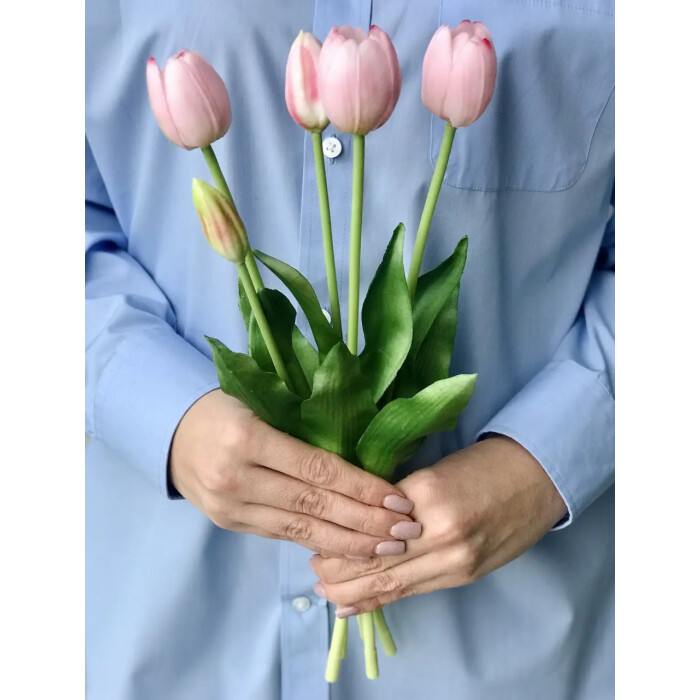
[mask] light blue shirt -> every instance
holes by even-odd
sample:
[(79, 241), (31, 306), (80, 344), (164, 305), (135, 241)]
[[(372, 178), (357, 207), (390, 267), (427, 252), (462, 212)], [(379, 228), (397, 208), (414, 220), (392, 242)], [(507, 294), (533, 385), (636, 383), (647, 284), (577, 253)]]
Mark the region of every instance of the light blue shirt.
[[(613, 697), (614, 233), (611, 203), (614, 183), (613, 0), (292, 0), (264, 2), (106, 0), (87, 4), (86, 165), (87, 428), (86, 523), (88, 696), (97, 700), (304, 700), (345, 699), (602, 700)], [(145, 85), (145, 61), (152, 55), (161, 63), (182, 47), (197, 50), (211, 62), (229, 87), (233, 111), (233, 128), (215, 147), (254, 245), (298, 267), (311, 280), (324, 304), (327, 298), (311, 143), (287, 113), (283, 97), (286, 54), (299, 29), (311, 30), (322, 40), (333, 24), (383, 27), (395, 42), (403, 75), (402, 98), (387, 125), (367, 136), (362, 288), (364, 292), (397, 221), (405, 221), (409, 254), (442, 136), (442, 124), (420, 102), (422, 56), (439, 24), (480, 19), (490, 28), (500, 64), (493, 101), (479, 122), (458, 131), (427, 247), (424, 271), (449, 255), (460, 237), (469, 234), (469, 254), (461, 292), (453, 372), (479, 373), (476, 392), (455, 431), (433, 436), (403, 472), (428, 465), (492, 431), (514, 437), (539, 460), (568, 504), (568, 518), (524, 555), (472, 585), (404, 599), (385, 610), (400, 651), (393, 659), (380, 656), (380, 678), (370, 682), (364, 677), (361, 642), (352, 634), (338, 684), (330, 687), (323, 679), (333, 609), (313, 594), (308, 551), (299, 546), (221, 530), (187, 502), (169, 497), (166, 469), (170, 438), (192, 402), (218, 385), (204, 334), (218, 337), (233, 349), (246, 351), (246, 334), (238, 311), (235, 268), (212, 251), (202, 234), (190, 197), (191, 177), (210, 178), (200, 152), (179, 150), (164, 138), (151, 113)], [(343, 151), (327, 165), (341, 301), (346, 309), (352, 141), (329, 126), (323, 137), (338, 136)]]

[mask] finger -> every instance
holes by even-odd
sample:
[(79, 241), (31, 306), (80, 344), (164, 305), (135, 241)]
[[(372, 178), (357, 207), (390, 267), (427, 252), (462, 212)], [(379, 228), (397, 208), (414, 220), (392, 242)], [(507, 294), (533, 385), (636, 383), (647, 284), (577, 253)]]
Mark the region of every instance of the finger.
[(424, 591), (426, 584), (436, 578), (448, 576), (453, 572), (444, 570), (445, 552), (434, 552), (420, 556), (385, 569), (353, 580), (335, 584), (323, 584), (315, 590), (320, 594), (341, 607), (366, 605), (361, 611), (367, 611), (398, 599)]
[(384, 480), (353, 465), (334, 454), (311, 446), (288, 435), (272, 429), (259, 441), (258, 456), (261, 465), (286, 474), (314, 486), (337, 492), (371, 506), (383, 507), (402, 514), (409, 514), (413, 508), (413, 502), (405, 498), (399, 489)]
[(342, 494), (311, 485), (282, 473), (263, 467), (257, 467), (254, 474), (240, 490), (238, 495), (245, 502), (270, 506), (292, 512), (300, 513), (331, 522), (352, 530), (384, 538), (404, 539), (414, 539), (420, 536), (422, 526), (408, 517), (383, 508), (367, 505), (354, 500)]
[(274, 537), (295, 542), (314, 551), (343, 556), (370, 557), (378, 551), (381, 552), (388, 547), (400, 555), (405, 549), (405, 543), (398, 540), (390, 540), (353, 531), (335, 524), (306, 515), (263, 505), (246, 504), (242, 506), (236, 516), (245, 523), (270, 533)]

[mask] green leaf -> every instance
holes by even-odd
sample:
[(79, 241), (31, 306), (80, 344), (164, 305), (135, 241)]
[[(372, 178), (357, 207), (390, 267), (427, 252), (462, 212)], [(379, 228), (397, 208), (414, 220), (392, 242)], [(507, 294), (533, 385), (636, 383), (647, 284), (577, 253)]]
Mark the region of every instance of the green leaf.
[(316, 350), (306, 339), (299, 329), (294, 327), (292, 337), (292, 343), (294, 351), (299, 361), (309, 386), (312, 386), (314, 375), (320, 364), (319, 354)]
[(453, 254), (435, 268), (418, 278), (413, 307), (413, 336), (410, 354), (414, 358), (440, 312), (445, 306), (460, 282), (467, 256), (468, 240), (466, 236), (459, 241)]
[(473, 393), (477, 375), (457, 375), (436, 382), (410, 398), (400, 398), (389, 403), (377, 414), (361, 437), (357, 446), (357, 455), (364, 469), (385, 479), (390, 479), (396, 466), (407, 459), (419, 446), (421, 438), (438, 431), (454, 429), (458, 416), (466, 406)]
[(445, 306), (441, 309), (415, 356), (409, 356), (399, 372), (395, 386), (394, 397), (409, 397), (438, 380), (448, 378), (454, 346), (458, 316), (459, 284), (453, 291)]
[(239, 307), (245, 322), (246, 331), (248, 331), (250, 326), (250, 319), (252, 311), (244, 287), (239, 277), (238, 281), (239, 303)]
[(276, 374), (263, 371), (250, 356), (233, 352), (217, 339), (205, 337), (211, 347), (221, 389), (226, 393), (239, 399), (264, 421), (275, 428), (304, 440), (304, 431), (301, 419), (301, 398), (289, 391), (283, 381)]
[(323, 313), (317, 296), (311, 284), (301, 273), (291, 266), (256, 249), (253, 254), (286, 285), (299, 304), (308, 321), (320, 354), (324, 356), (342, 339), (340, 333), (334, 329)]
[(362, 320), (365, 339), (365, 347), (360, 357), (361, 364), (371, 390), (374, 401), (378, 402), (384, 392), (394, 379), (407, 356), (411, 345), (413, 325), (410, 299), (407, 286), (403, 262), (404, 224), (399, 224), (395, 229), (384, 256), (369, 287), (362, 309)]
[[(278, 290), (263, 288), (257, 292), (261, 304), (295, 392), (304, 399), (312, 393), (299, 360), (294, 351), (292, 338), (295, 325), (296, 311), (289, 300)], [(253, 314), (251, 314), (249, 324), (249, 346), (250, 354), (263, 371), (275, 373), (275, 369), (261, 332)]]
[[(300, 364), (309, 387), (312, 385), (313, 375), (318, 367), (320, 362), (318, 354), (316, 350), (306, 339), (296, 325), (292, 332), (292, 344), (294, 352)], [(242, 313), (247, 331), (250, 327), (251, 307), (242, 284), (239, 279), (238, 287), (239, 295), (239, 307)]]
[(377, 413), (377, 409), (361, 370), (359, 359), (349, 351), (345, 343), (339, 342), (327, 355), (314, 375), (313, 390), (310, 398), (301, 403), (301, 416), (306, 428), (306, 440), (310, 443), (339, 455), (348, 461), (356, 463), (355, 450), (358, 440)]

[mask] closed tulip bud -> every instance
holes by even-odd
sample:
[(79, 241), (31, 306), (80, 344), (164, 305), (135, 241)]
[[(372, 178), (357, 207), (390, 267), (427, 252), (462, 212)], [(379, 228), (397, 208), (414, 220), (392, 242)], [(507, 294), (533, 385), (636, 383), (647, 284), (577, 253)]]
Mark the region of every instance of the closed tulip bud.
[(290, 114), (295, 121), (303, 128), (309, 131), (323, 131), (329, 122), (327, 115), (319, 97), (318, 82), (318, 62), (322, 44), (310, 33), (301, 31), (291, 46), (286, 67), (285, 101)]
[(161, 72), (154, 58), (148, 58), (146, 75), (148, 92), (152, 109), (159, 125), (165, 136), (177, 146), (187, 149), (204, 148), (225, 135), (231, 123), (231, 110), (229, 97), (224, 82), (211, 65), (197, 52), (182, 50), (169, 59)]
[(353, 134), (363, 135), (382, 126), (389, 118), (397, 103), (401, 87), (401, 74), (395, 49), (387, 34), (374, 24), (368, 34), (362, 28), (333, 27), (322, 47), (319, 59), (319, 87), (321, 100), (330, 120), (338, 130)]
[(229, 261), (238, 264), (244, 263), (249, 246), (245, 228), (234, 204), (225, 196), (215, 188), (203, 181), (195, 178), (192, 185), (192, 192), (194, 205), (207, 240), (214, 250)]
[(466, 126), (472, 123), (483, 114), (493, 95), (497, 65), (496, 56), (488, 29), (483, 23), (464, 20), (452, 30), (446, 25), (441, 26), (433, 36), (424, 56), (422, 83), (422, 100), (429, 110), (455, 127)]

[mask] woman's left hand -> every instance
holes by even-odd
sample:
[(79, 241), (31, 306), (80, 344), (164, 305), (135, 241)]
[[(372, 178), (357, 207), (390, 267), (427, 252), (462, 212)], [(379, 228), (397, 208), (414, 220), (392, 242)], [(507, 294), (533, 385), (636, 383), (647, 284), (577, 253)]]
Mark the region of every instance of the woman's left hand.
[(566, 514), (566, 507), (558, 491), (540, 464), (518, 443), (508, 438), (496, 435), (449, 456), (431, 467), (418, 470), (396, 485), (416, 504), (411, 516), (424, 527), (420, 538), (406, 542), (406, 552), (398, 556), (375, 556), (368, 559), (326, 558), (316, 554), (311, 560), (311, 567), (320, 580), (315, 589), (318, 594), (337, 604), (339, 618), (370, 611), (404, 597), (471, 583), (519, 556), (534, 544)]

